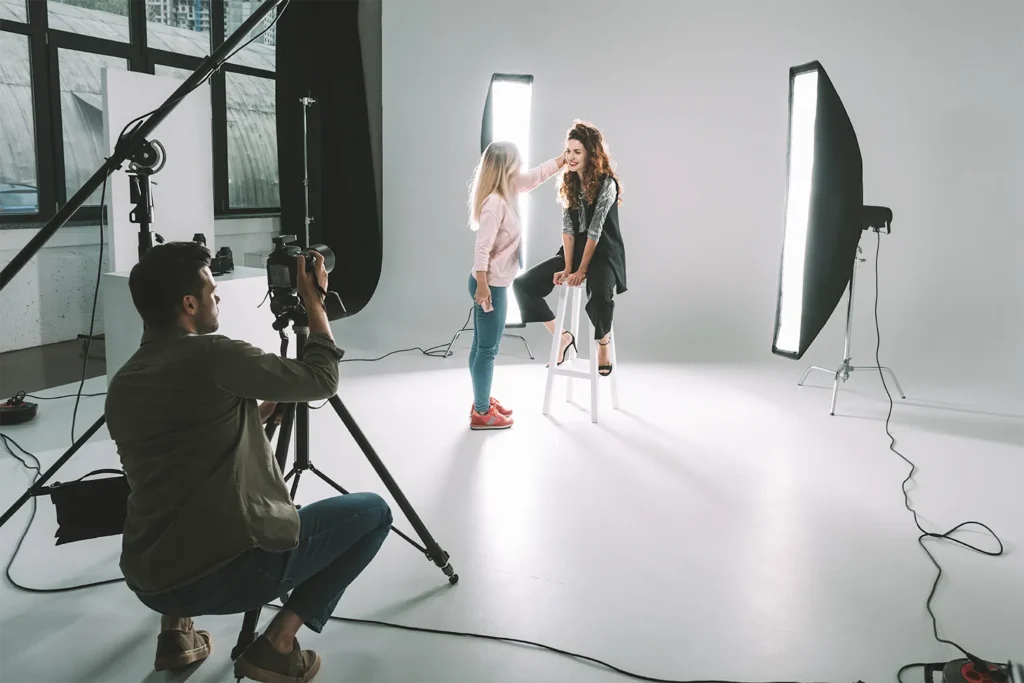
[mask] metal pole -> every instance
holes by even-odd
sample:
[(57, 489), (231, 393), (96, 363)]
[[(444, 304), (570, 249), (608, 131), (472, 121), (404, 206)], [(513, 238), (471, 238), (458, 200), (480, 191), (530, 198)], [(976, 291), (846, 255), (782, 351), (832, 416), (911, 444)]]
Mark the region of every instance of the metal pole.
[(303, 140), (304, 162), (304, 180), (305, 204), (305, 241), (303, 246), (308, 248), (311, 244), (310, 231), (310, 225), (312, 221), (309, 211), (309, 186), (308, 163), (308, 137), (307, 114), (308, 108), (311, 104), (315, 103), (315, 99), (307, 96), (299, 99), (303, 106)]
[(849, 362), (851, 355), (852, 312), (855, 287), (855, 280), (857, 265), (860, 260), (859, 255), (861, 251), (859, 245), (857, 249), (858, 253), (854, 260), (849, 286), (848, 309), (846, 323), (844, 354), (844, 364)]

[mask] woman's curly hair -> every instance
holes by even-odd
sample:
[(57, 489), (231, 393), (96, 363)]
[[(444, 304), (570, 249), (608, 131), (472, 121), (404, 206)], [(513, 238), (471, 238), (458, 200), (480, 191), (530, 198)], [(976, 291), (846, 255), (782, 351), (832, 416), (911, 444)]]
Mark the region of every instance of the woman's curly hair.
[[(587, 153), (587, 160), (583, 175), (583, 187), (587, 203), (593, 204), (606, 177), (614, 178), (618, 188), (618, 205), (622, 204), (622, 185), (612, 167), (611, 160), (601, 132), (594, 126), (577, 119), (566, 134), (566, 142), (576, 140), (582, 144)], [(580, 175), (565, 167), (558, 184), (558, 196), (563, 206), (570, 209), (577, 208), (579, 201)]]

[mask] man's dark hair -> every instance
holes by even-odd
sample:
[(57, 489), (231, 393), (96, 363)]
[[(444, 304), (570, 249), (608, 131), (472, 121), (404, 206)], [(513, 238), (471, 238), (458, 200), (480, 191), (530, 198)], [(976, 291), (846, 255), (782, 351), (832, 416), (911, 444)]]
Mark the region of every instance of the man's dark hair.
[(172, 327), (177, 321), (182, 299), (189, 295), (200, 297), (202, 288), (201, 270), (212, 262), (210, 251), (203, 245), (193, 242), (170, 242), (150, 248), (132, 269), (129, 278), (129, 286), (135, 306), (147, 328), (158, 329)]

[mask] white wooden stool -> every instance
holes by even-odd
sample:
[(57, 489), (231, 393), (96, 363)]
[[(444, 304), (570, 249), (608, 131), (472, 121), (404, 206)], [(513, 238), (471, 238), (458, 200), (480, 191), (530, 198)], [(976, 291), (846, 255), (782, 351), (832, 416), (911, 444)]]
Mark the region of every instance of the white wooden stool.
[[(577, 369), (577, 348), (573, 347), (567, 349), (563, 365), (557, 365), (563, 328), (571, 333), (579, 346), (580, 340), (579, 332), (582, 303), (584, 294), (582, 285), (571, 287), (567, 283), (559, 286), (559, 302), (554, 323), (556, 332), (553, 336), (550, 354), (542, 414), (549, 415), (555, 376), (567, 376), (567, 388), (566, 401), (571, 403), (573, 395), (573, 379), (590, 380), (591, 398), (591, 418), (593, 423), (598, 423), (599, 401), (599, 385), (598, 380), (603, 378), (598, 371), (598, 343), (594, 338), (593, 327), (589, 320), (587, 324), (590, 354), (588, 370)], [(609, 348), (613, 371), (608, 377), (611, 381), (612, 405), (616, 411), (619, 407), (617, 388), (617, 367), (614, 329), (611, 328), (609, 338)], [(570, 325), (566, 328), (565, 321), (567, 308), (571, 313)]]

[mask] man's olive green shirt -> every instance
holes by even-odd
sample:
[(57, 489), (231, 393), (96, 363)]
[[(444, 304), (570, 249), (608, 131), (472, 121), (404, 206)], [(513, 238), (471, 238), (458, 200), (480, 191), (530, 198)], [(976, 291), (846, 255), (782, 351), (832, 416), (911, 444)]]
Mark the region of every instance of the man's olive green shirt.
[(300, 522), (258, 414), (258, 401), (303, 402), (327, 399), (337, 393), (340, 353), (327, 335), (310, 334), (301, 360), (283, 358), (220, 335), (196, 335), (181, 331), (148, 331), (143, 335), (141, 347), (116, 373), (109, 384), (105, 410), (108, 430), (117, 448), (130, 489), (120, 566), (129, 586), (138, 593), (154, 594), (180, 587), (202, 578), (253, 547), (280, 553), (297, 547)]

